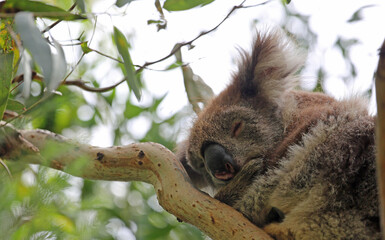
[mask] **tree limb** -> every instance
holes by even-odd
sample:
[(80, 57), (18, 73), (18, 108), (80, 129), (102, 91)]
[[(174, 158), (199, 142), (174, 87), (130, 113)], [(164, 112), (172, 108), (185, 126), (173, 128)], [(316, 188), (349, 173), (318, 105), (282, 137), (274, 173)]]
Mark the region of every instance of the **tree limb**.
[[(43, 130), (15, 130), (8, 124), (0, 128), (0, 157), (7, 159), (24, 161), (31, 163), (43, 164), (79, 177), (98, 180), (135, 181), (143, 181), (153, 185), (161, 206), (176, 217), (197, 227), (213, 239), (261, 239), (272, 240), (269, 236), (246, 219), (241, 213), (196, 189), (191, 185), (190, 180), (181, 163), (175, 158), (174, 154), (162, 145), (155, 143), (140, 143), (123, 146), (117, 146), (105, 148), (92, 146), (72, 141), (51, 132)], [(79, 161), (85, 163), (80, 171), (71, 167), (72, 164)], [(60, 145), (60, 149), (53, 154), (49, 149), (52, 144)]]
[(375, 81), (377, 104), (377, 127), (376, 131), (377, 167), (377, 180), (379, 192), (380, 204), (380, 209), (381, 227), (383, 238), (385, 238), (385, 39), (379, 53), (379, 58), (378, 67), (376, 73)]

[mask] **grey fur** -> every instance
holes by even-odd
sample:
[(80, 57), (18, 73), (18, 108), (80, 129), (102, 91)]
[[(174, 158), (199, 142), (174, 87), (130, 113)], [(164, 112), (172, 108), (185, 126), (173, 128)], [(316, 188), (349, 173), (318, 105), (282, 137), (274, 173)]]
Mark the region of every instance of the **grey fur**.
[[(200, 113), (192, 128), (188, 139), (182, 144), (178, 155), (182, 162), (186, 165), (194, 183), (200, 188), (211, 186), (216, 193), (215, 197), (241, 212), (255, 224), (263, 228), (276, 239), (380, 239), (378, 205), (375, 170), (374, 118), (369, 115), (362, 100), (356, 99), (338, 101), (319, 93), (309, 93), (292, 90), (296, 83), (295, 74), (301, 66), (304, 58), (280, 31), (271, 31), (265, 34), (258, 34), (251, 54), (244, 53), (239, 66), (239, 72), (235, 74), (232, 83)], [(202, 148), (211, 142), (223, 146), (236, 163), (236, 169), (240, 169), (231, 181), (225, 181), (215, 178), (208, 169), (202, 154)]]

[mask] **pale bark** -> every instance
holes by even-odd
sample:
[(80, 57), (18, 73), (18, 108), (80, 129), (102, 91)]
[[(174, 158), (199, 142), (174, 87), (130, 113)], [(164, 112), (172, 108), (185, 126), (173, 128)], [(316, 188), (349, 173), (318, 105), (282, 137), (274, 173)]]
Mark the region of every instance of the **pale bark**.
[(377, 174), (380, 203), (380, 209), (381, 227), (383, 239), (385, 239), (385, 41), (384, 41), (379, 54), (380, 56), (376, 76), (376, 82), (375, 80), (376, 87), (377, 109), (377, 127), (376, 132), (377, 140), (376, 138), (377, 158)]
[[(117, 146), (105, 148), (92, 146), (71, 141), (51, 132), (39, 130), (23, 130), (17, 131), (8, 126), (2, 126), (0, 135), (0, 153), (4, 158), (46, 165), (82, 178), (101, 180), (130, 181), (143, 181), (153, 185), (160, 204), (164, 209), (183, 221), (194, 225), (213, 239), (248, 239), (272, 239), (265, 232), (254, 225), (232, 208), (195, 189), (190, 183), (189, 178), (182, 165), (176, 159), (173, 153), (163, 146), (155, 143), (140, 143), (123, 146)], [(55, 147), (55, 152), (49, 151), (50, 145)], [(82, 167), (73, 167), (78, 161)], [(8, 136), (5, 142), (3, 136)]]

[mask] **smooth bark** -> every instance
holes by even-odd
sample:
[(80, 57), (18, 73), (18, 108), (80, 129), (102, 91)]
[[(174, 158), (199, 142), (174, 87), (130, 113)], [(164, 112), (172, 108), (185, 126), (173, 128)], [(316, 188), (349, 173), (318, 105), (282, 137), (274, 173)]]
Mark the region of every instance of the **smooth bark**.
[(124, 181), (141, 181), (149, 183), (154, 186), (160, 205), (179, 219), (194, 225), (213, 239), (256, 239), (272, 239), (262, 230), (255, 226), (234, 209), (216, 200), (194, 188), (190, 183), (189, 178), (182, 165), (176, 159), (173, 153), (163, 146), (155, 143), (140, 143), (123, 146), (117, 146), (105, 148), (91, 146), (66, 139), (61, 136), (48, 131), (38, 130), (16, 130), (8, 126), (0, 128), (7, 137), (0, 148), (0, 153), (6, 159), (10, 159), (32, 163), (42, 164), (86, 179)]
[(377, 110), (377, 127), (376, 131), (377, 157), (377, 180), (379, 192), (380, 204), (380, 209), (381, 227), (383, 239), (385, 239), (385, 176), (385, 41), (384, 41), (379, 54), (380, 57), (376, 74), (375, 84), (376, 86)]

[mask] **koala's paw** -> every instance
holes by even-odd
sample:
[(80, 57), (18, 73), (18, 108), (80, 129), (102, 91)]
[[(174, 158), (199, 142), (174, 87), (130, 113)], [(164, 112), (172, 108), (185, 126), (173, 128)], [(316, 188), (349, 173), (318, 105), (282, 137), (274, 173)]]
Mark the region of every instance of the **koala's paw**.
[(270, 223), (272, 224), (267, 225), (263, 228), (266, 233), (267, 233), (276, 240), (295, 240), (295, 237), (293, 232), (288, 228), (283, 225), (285, 224), (277, 223)]
[(244, 166), (241, 169), (235, 176), (232, 180), (228, 182), (225, 186), (221, 188), (215, 196), (216, 199), (228, 205), (233, 207), (237, 200), (239, 200), (245, 193), (252, 184), (255, 176), (261, 174), (261, 165), (263, 161), (260, 159), (253, 159)]

